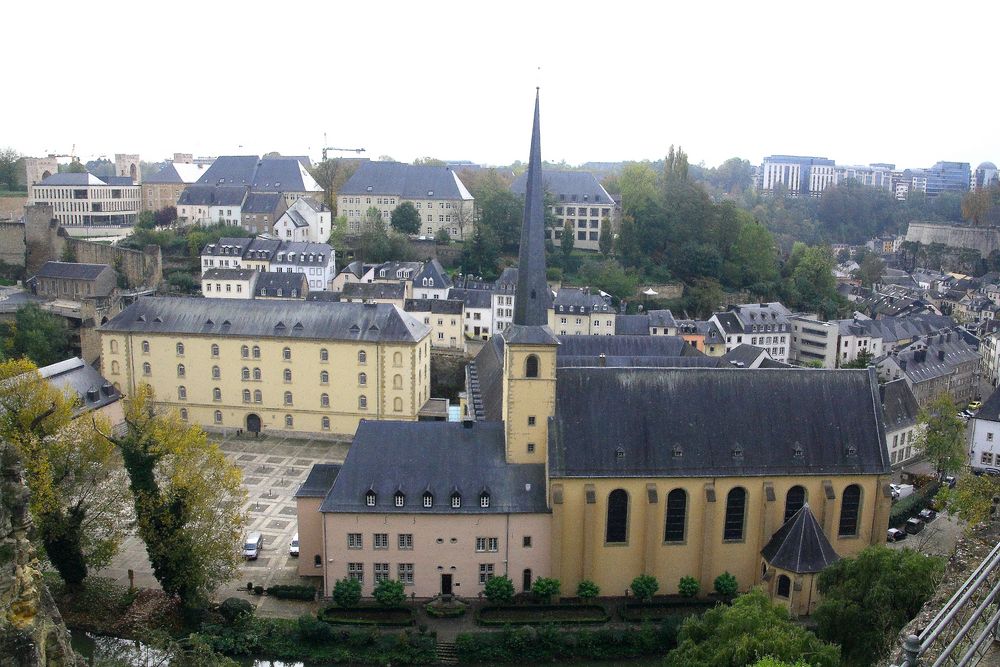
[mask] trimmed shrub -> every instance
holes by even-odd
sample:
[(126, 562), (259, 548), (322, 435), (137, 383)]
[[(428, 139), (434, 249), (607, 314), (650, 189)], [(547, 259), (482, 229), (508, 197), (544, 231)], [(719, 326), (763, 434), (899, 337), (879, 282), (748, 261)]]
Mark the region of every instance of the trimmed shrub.
[(230, 624), (234, 623), (243, 616), (248, 616), (253, 614), (254, 608), (250, 602), (241, 598), (231, 597), (224, 600), (219, 607), (219, 612), (225, 619)]
[(253, 589), (254, 594), (259, 596), (264, 594), (264, 587), (261, 585), (256, 585)]
[(594, 599), (600, 595), (600, 587), (593, 581), (584, 579), (579, 582), (577, 589), (577, 597), (586, 602)]
[(512, 580), (505, 576), (494, 576), (487, 581), (484, 588), (484, 594), (491, 603), (500, 605), (510, 603), (514, 596), (515, 589)]
[(397, 607), (403, 604), (406, 599), (406, 594), (404, 589), (404, 585), (401, 581), (384, 579), (375, 586), (373, 593), (374, 598), (382, 605), (388, 607)]
[(545, 577), (540, 577), (535, 580), (532, 585), (531, 591), (542, 600), (546, 604), (550, 602), (552, 597), (560, 594), (561, 584), (558, 579)]
[(700, 585), (697, 579), (691, 576), (685, 576), (680, 578), (678, 589), (681, 596), (690, 598), (696, 596), (700, 589)]
[(346, 577), (336, 581), (332, 592), (332, 596), (336, 604), (341, 607), (348, 608), (356, 606), (360, 602), (361, 596), (361, 584), (357, 580)]
[(726, 571), (715, 579), (713, 585), (715, 592), (722, 596), (731, 597), (737, 593), (738, 589), (738, 583), (734, 575)]
[(314, 643), (319, 644), (335, 640), (335, 632), (331, 625), (320, 620), (311, 614), (303, 614), (298, 619), (298, 631), (303, 640)]
[(280, 599), (289, 599), (311, 601), (315, 599), (316, 594), (316, 590), (313, 586), (297, 585), (278, 585), (267, 588), (267, 595)]
[(651, 601), (654, 594), (658, 591), (659, 587), (657, 580), (653, 576), (644, 574), (635, 577), (631, 583), (630, 588), (635, 596), (641, 600), (646, 601)]

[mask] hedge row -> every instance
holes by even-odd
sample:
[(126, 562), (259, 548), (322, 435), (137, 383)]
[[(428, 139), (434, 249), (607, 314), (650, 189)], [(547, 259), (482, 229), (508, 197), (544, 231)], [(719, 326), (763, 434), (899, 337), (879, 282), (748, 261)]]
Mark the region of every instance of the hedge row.
[(252, 656), (259, 659), (275, 661), (303, 661), (313, 663), (394, 664), (405, 665), (433, 663), (436, 655), (434, 635), (409, 631), (398, 633), (382, 633), (374, 628), (362, 629), (338, 629), (307, 614), (297, 620), (253, 617), (232, 626), (205, 625), (199, 634), (215, 651), (236, 657)]
[(713, 598), (680, 598), (656, 601), (648, 603), (627, 603), (620, 606), (618, 610), (619, 615), (623, 620), (628, 622), (655, 621), (673, 617), (704, 613), (718, 604), (728, 604), (728, 600), (720, 597)]
[(559, 660), (618, 660), (653, 655), (661, 656), (676, 647), (678, 630), (683, 618), (676, 617), (657, 624), (646, 623), (639, 627), (592, 630), (558, 630), (554, 626), (506, 628), (500, 632), (460, 633), (456, 640), (457, 655), (461, 663), (523, 663)]
[[(609, 621), (611, 617), (605, 608), (599, 605), (557, 605), (507, 606), (484, 606), (476, 612), (476, 622), (481, 626), (500, 627), (507, 625), (516, 625), (520, 626), (531, 625), (537, 626), (550, 624), (571, 625), (601, 624)], [(499, 618), (484, 618), (493, 611)], [(509, 612), (511, 617), (506, 619), (502, 618), (505, 612)]]
[(266, 588), (267, 595), (280, 599), (290, 599), (311, 601), (315, 599), (316, 595), (316, 590), (313, 586), (295, 585), (277, 585)]
[(916, 516), (923, 509), (929, 506), (940, 488), (940, 482), (932, 482), (911, 495), (896, 502), (891, 506), (888, 525), (899, 528), (910, 518)]

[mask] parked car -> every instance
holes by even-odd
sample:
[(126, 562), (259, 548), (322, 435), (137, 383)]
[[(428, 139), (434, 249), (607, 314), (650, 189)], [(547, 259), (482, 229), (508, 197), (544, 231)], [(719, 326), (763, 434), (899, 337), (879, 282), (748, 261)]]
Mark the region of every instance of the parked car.
[(907, 520), (904, 527), (905, 532), (909, 534), (914, 535), (922, 531), (925, 526), (925, 522), (918, 518), (914, 517)]
[(943, 483), (947, 485), (950, 488), (955, 488), (957, 481), (956, 477), (948, 475), (943, 479)]
[(914, 486), (911, 484), (890, 484), (892, 497), (893, 500), (899, 500), (908, 497), (914, 493)]
[(903, 531), (896, 528), (888, 528), (886, 540), (888, 542), (895, 542), (905, 540), (907, 536), (907, 533)]
[(936, 511), (927, 507), (919, 512), (918, 517), (919, 518), (926, 523), (930, 523), (936, 519), (937, 515)]
[(982, 402), (978, 400), (969, 402), (968, 409), (972, 411), (976, 411), (982, 408)]
[(252, 532), (247, 535), (244, 543), (243, 554), (244, 558), (248, 560), (256, 560), (263, 546), (263, 535), (259, 532)]
[(293, 537), (290, 542), (289, 549), (289, 555), (293, 557), (299, 557), (299, 536), (297, 532)]

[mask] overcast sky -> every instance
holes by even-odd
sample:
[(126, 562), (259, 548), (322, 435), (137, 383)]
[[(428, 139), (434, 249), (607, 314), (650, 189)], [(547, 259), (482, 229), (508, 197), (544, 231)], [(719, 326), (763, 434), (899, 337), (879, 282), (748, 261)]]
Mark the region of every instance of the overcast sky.
[(528, 2), (411, 2), (251, 1), (83, 2), (13, 0), (5, 4), (0, 28), (6, 53), (6, 93), (0, 112), (0, 142), (28, 155), (75, 151), (85, 160), (118, 152), (139, 152), (143, 160), (160, 160), (176, 151), (207, 155), (277, 152), (319, 157), (325, 131), (330, 146), (368, 149), (364, 155), (409, 161), (422, 155), (500, 165), (527, 159), (534, 87), (542, 86), (542, 150), (545, 160), (570, 162), (660, 159), (671, 143), (682, 145), (692, 162), (714, 166), (735, 155), (756, 162), (776, 153), (826, 156), (842, 164), (883, 162), (919, 168), (939, 160), (1000, 162), (996, 73), (1000, 2), (742, 2), (738, 3)]

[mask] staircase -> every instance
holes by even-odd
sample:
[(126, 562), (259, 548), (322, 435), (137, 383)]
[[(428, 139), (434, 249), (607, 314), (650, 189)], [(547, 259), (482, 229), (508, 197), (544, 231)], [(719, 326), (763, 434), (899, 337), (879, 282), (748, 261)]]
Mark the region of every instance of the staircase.
[(454, 642), (448, 642), (436, 641), (436, 654), (437, 664), (444, 665), (454, 665), (459, 664), (456, 645)]

